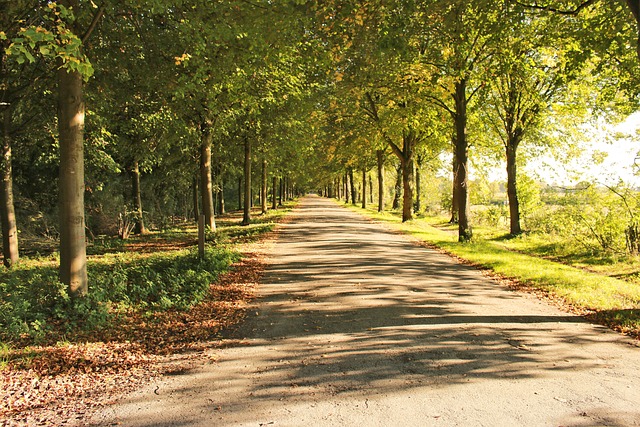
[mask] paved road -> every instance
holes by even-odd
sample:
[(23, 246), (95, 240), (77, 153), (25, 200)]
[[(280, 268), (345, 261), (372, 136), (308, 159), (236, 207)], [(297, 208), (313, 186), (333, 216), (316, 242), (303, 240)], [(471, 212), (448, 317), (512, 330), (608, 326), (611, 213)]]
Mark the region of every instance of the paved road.
[(327, 200), (312, 196), (305, 198), (273, 248), (256, 309), (243, 328), (244, 344), (222, 350), (219, 361), (180, 376), (160, 379), (95, 418), (104, 425), (118, 422), (128, 426), (359, 426), (640, 426), (640, 350), (630, 341), (602, 327), (590, 325), (529, 296), (515, 293), (441, 254), (421, 247)]

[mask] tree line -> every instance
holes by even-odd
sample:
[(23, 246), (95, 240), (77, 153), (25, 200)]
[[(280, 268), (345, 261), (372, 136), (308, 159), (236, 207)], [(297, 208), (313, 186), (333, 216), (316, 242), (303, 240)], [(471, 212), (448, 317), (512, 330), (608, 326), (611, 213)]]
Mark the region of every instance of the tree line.
[(50, 232), (60, 241), (60, 279), (75, 297), (87, 294), (86, 231), (98, 233), (105, 218), (118, 218), (121, 231), (145, 232), (151, 211), (161, 217), (204, 213), (207, 227), (215, 229), (215, 212), (225, 212), (224, 196), (232, 193), (243, 208), (243, 224), (250, 223), (250, 207), (258, 198), (262, 212), (277, 205), (275, 198), (314, 186), (344, 187), (349, 180), (354, 194), (354, 171), (363, 171), (363, 193), (367, 170), (377, 168), (380, 210), (383, 205), (382, 171), (390, 154), (398, 159), (398, 187), (402, 187), (403, 220), (412, 219), (420, 166), (442, 162), (442, 152), (452, 153), (452, 220), (458, 223), (460, 241), (470, 240), (468, 172), (470, 153), (506, 158), (511, 234), (521, 233), (517, 180), (521, 147), (549, 147), (561, 145), (589, 114), (623, 114), (636, 108), (640, 84), (637, 71), (638, 1), (564, 1), (551, 3), (485, 0), (285, 1), (241, 0), (145, 1), (15, 0), (0, 2), (0, 102), (3, 145), (1, 211), (4, 261), (8, 267), (18, 260), (18, 223)]
[(330, 150), (339, 177), (346, 170), (344, 181), (353, 181), (352, 169), (367, 170), (375, 166), (382, 182), (383, 158), (389, 153), (396, 158), (403, 191), (402, 217), (405, 222), (413, 217), (416, 164), (441, 162), (443, 151), (452, 156), (452, 221), (458, 224), (459, 241), (468, 241), (473, 236), (469, 216), (469, 185), (470, 151), (477, 157), (502, 157), (505, 161), (511, 235), (523, 233), (517, 184), (518, 168), (536, 153), (553, 150), (566, 153), (580, 147), (581, 132), (589, 121), (603, 118), (614, 121), (636, 110), (639, 99), (637, 43), (638, 2), (607, 2), (603, 1), (530, 3), (481, 0), (468, 2), (431, 1), (423, 2), (329, 2), (322, 8), (320, 30), (330, 48), (335, 65), (335, 76), (330, 99), (324, 112)]

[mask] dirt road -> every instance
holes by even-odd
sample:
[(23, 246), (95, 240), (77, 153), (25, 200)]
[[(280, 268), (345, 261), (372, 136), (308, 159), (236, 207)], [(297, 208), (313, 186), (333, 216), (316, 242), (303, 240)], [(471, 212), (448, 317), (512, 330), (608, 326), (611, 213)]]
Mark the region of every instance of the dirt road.
[(421, 247), (323, 198), (305, 197), (271, 251), (270, 265), (259, 291), (260, 297), (241, 333), (246, 337), (240, 345), (221, 350), (218, 361), (181, 375), (160, 379), (94, 417), (99, 425), (154, 426), (584, 426), (600, 425), (623, 426), (640, 425), (640, 347), (601, 326), (593, 326), (537, 300), (532, 296), (515, 293), (439, 253)]

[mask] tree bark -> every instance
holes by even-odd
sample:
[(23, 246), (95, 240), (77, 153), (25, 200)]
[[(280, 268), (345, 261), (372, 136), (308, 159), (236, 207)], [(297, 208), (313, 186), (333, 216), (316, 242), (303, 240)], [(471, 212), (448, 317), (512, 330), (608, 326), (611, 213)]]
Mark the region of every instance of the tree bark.
[(344, 181), (344, 191), (345, 203), (349, 203), (350, 198), (349, 193), (348, 173), (349, 172), (345, 171), (344, 178), (343, 183)]
[(274, 175), (272, 179), (272, 210), (276, 210), (277, 208), (277, 177)]
[(144, 224), (142, 202), (141, 195), (139, 161), (134, 161), (130, 173), (131, 173), (132, 187), (132, 193), (134, 213), (134, 234), (143, 234), (147, 231)]
[(370, 174), (368, 174), (369, 188), (369, 201), (372, 205), (374, 201), (373, 197), (373, 183), (372, 178)]
[(289, 201), (290, 200), (292, 199), (292, 192), (291, 181), (289, 176), (286, 176), (285, 179), (285, 200)]
[(415, 194), (416, 192), (415, 201), (415, 211), (417, 215), (421, 209), (421, 200), (420, 196), (421, 190), (421, 176), (420, 169), (422, 161), (419, 155), (416, 162), (415, 175)]
[(394, 197), (392, 204), (392, 209), (394, 210), (398, 209), (400, 205), (400, 201), (402, 190), (402, 184), (403, 180), (402, 173), (403, 170), (401, 162), (396, 169), (397, 174), (396, 175), (396, 181), (394, 187), (395, 192)]
[(376, 150), (377, 162), (377, 167), (378, 189), (378, 212), (382, 212), (384, 209), (384, 176), (383, 172), (384, 164), (384, 150)]
[(214, 214), (213, 185), (212, 175), (211, 154), (211, 142), (212, 136), (206, 125), (203, 125), (202, 132), (202, 143), (200, 153), (200, 187), (202, 203), (202, 210), (205, 217), (205, 227), (209, 227), (210, 231), (216, 229)]
[(284, 177), (283, 178), (283, 197), (285, 201), (285, 202), (289, 200), (288, 181), (288, 177), (286, 176)]
[(366, 207), (366, 191), (367, 183), (366, 168), (363, 168), (362, 173), (362, 199), (361, 206), (364, 210)]
[(278, 197), (279, 199), (278, 204), (280, 207), (283, 206), (283, 198), (284, 186), (283, 177), (280, 177), (279, 182), (279, 190)]
[(451, 214), (450, 224), (458, 224), (459, 200), (459, 195), (457, 187), (457, 163), (455, 151), (455, 141), (454, 139), (453, 150), (452, 173), (453, 174), (452, 189)]
[(395, 154), (400, 158), (403, 171), (402, 181), (403, 183), (403, 202), (402, 221), (404, 222), (412, 219), (413, 215), (413, 195), (414, 173), (414, 163), (413, 159), (415, 147), (417, 143), (417, 134), (411, 129), (404, 131), (403, 140), (403, 147), (401, 152), (396, 145), (392, 145), (392, 148)]
[(192, 185), (193, 193), (192, 195), (193, 199), (193, 207), (194, 219), (197, 225), (197, 222), (198, 224), (200, 218), (199, 207), (199, 199), (198, 184), (198, 180), (197, 176), (194, 176)]
[(11, 139), (10, 132), (12, 120), (11, 106), (6, 106), (3, 115), (3, 129), (2, 134), (3, 142), (2, 165), (2, 179), (1, 186), (2, 202), (0, 206), (0, 216), (2, 227), (4, 265), (9, 268), (18, 261), (19, 257), (18, 239), (18, 235), (13, 192), (12, 165)]
[(220, 176), (220, 181), (219, 202), (219, 213), (220, 215), (224, 215), (226, 211), (224, 192), (225, 185), (223, 176)]
[(241, 175), (238, 179), (238, 210), (242, 210), (243, 209), (242, 196), (242, 189), (243, 179)]
[(348, 168), (351, 190), (351, 201), (352, 205), (356, 205), (357, 195), (355, 187), (355, 181), (354, 179), (353, 168), (351, 167)]
[(402, 221), (405, 222), (411, 220), (413, 215), (413, 182), (414, 178), (413, 167), (413, 158), (403, 159), (402, 165), (403, 169), (403, 204)]
[(87, 277), (84, 202), (85, 185), (84, 180), (84, 156), (83, 143), (85, 108), (83, 97), (83, 83), (81, 73), (60, 68), (57, 73), (58, 83), (58, 123), (60, 154), (60, 268), (59, 273), (61, 282), (68, 286), (70, 297), (75, 298), (85, 296), (88, 292), (88, 281)]
[(268, 189), (267, 172), (267, 160), (263, 158), (262, 163), (262, 176), (261, 199), (261, 210), (262, 214), (267, 214), (267, 193)]
[(245, 135), (244, 146), (244, 203), (243, 218), (242, 225), (249, 225), (251, 218), (251, 148), (251, 139)]
[(520, 221), (520, 213), (518, 196), (517, 191), (517, 175), (516, 154), (518, 143), (510, 138), (507, 142), (506, 152), (507, 168), (507, 193), (509, 202), (510, 220), (510, 234), (515, 236), (521, 234), (522, 232)]
[(469, 214), (468, 175), (468, 144), (466, 132), (467, 114), (466, 81), (464, 78), (456, 82), (454, 98), (455, 104), (455, 116), (454, 114), (456, 136), (455, 145), (455, 180), (459, 206), (458, 213), (458, 220), (459, 242), (465, 242), (471, 240), (472, 236), (472, 231), (469, 222)]

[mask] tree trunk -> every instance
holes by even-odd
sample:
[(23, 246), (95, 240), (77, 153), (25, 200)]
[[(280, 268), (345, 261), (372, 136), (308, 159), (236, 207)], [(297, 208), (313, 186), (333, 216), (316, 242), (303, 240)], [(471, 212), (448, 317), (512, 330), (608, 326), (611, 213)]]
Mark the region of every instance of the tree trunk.
[(267, 172), (267, 160), (263, 158), (262, 165), (262, 177), (261, 200), (261, 208), (262, 214), (267, 214), (267, 193), (268, 189)]
[(459, 241), (464, 242), (471, 240), (472, 236), (472, 232), (469, 222), (468, 170), (467, 166), (468, 162), (468, 144), (466, 132), (467, 114), (466, 81), (464, 78), (456, 82), (456, 91), (454, 96), (455, 104), (455, 129), (456, 133), (455, 148), (455, 175), (456, 190), (458, 194), (458, 219)]
[(370, 174), (368, 174), (369, 188), (369, 201), (372, 205), (374, 201), (373, 190), (373, 183), (372, 178)]
[(210, 230), (216, 230), (214, 215), (213, 184), (212, 179), (211, 150), (211, 141), (212, 137), (208, 128), (202, 128), (202, 142), (200, 156), (200, 187), (203, 213), (205, 217), (205, 227), (209, 227)]
[(242, 210), (243, 209), (242, 196), (242, 188), (243, 180), (241, 175), (238, 179), (238, 210)]
[(348, 172), (346, 171), (345, 170), (344, 178), (343, 183), (344, 181), (344, 191), (345, 203), (348, 203), (350, 199), (349, 190), (348, 176)]
[(366, 168), (363, 168), (362, 175), (362, 200), (361, 205), (364, 210), (366, 207), (366, 191), (367, 183)]
[(382, 212), (384, 209), (384, 176), (383, 172), (384, 164), (384, 150), (376, 150), (377, 160), (377, 166), (378, 188), (378, 212)]
[(459, 200), (459, 196), (457, 188), (457, 168), (456, 164), (457, 164), (455, 153), (455, 145), (454, 148), (454, 152), (452, 166), (453, 181), (452, 182), (452, 189), (451, 212), (451, 218), (449, 222), (451, 224), (458, 224)]
[(507, 191), (509, 203), (510, 219), (510, 234), (515, 236), (522, 233), (520, 222), (520, 216), (519, 203), (517, 191), (517, 177), (516, 154), (518, 143), (510, 137), (507, 143), (506, 151), (507, 165)]
[(408, 221), (412, 219), (413, 209), (413, 182), (414, 178), (413, 167), (413, 161), (411, 158), (407, 159), (405, 158), (402, 163), (403, 171), (403, 175), (402, 179), (403, 183), (403, 203), (402, 220), (403, 222)]
[(220, 215), (224, 215), (226, 210), (225, 201), (224, 190), (225, 186), (224, 179), (221, 175), (220, 177), (220, 181), (219, 202), (219, 213)]
[(249, 225), (251, 218), (251, 181), (251, 139), (245, 135), (244, 148), (244, 205), (243, 218), (242, 225)]
[(402, 184), (403, 180), (402, 173), (403, 170), (401, 162), (396, 169), (397, 174), (396, 176), (396, 180), (394, 188), (395, 190), (394, 197), (392, 205), (392, 209), (394, 210), (398, 209), (400, 205), (400, 201), (402, 190)]
[(290, 178), (287, 175), (285, 178), (285, 200), (288, 201), (292, 199), (291, 184)]
[(351, 167), (348, 168), (351, 190), (351, 201), (352, 205), (356, 205), (357, 196), (354, 179), (353, 168)]
[(417, 215), (421, 209), (421, 200), (420, 196), (421, 190), (421, 176), (420, 169), (422, 164), (422, 160), (420, 156), (418, 156), (416, 164), (415, 173), (415, 194), (416, 192), (415, 201), (415, 211)]
[(10, 132), (12, 117), (11, 107), (7, 106), (4, 110), (3, 119), (3, 129), (2, 133), (3, 143), (2, 168), (2, 178), (1, 189), (2, 201), (0, 207), (0, 216), (2, 227), (4, 265), (9, 268), (18, 261), (19, 257), (18, 238), (17, 224), (16, 220), (13, 193), (12, 166), (12, 158)]
[(194, 176), (192, 185), (193, 189), (193, 207), (194, 219), (196, 223), (196, 225), (199, 221), (200, 216), (199, 211), (199, 199), (198, 184), (198, 180), (197, 176)]
[(84, 212), (84, 156), (83, 143), (85, 108), (83, 97), (83, 83), (81, 73), (60, 68), (57, 75), (58, 79), (58, 123), (60, 154), (60, 175), (59, 179), (60, 193), (60, 266), (59, 274), (61, 282), (68, 286), (70, 297), (75, 298), (85, 296), (88, 292), (88, 285), (86, 261), (85, 221)]
[(288, 201), (288, 179), (285, 175), (285, 177), (283, 177), (283, 198), (285, 202)]
[(272, 203), (271, 207), (273, 211), (277, 209), (277, 177), (274, 175), (272, 178)]
[(284, 186), (283, 177), (280, 177), (279, 182), (279, 188), (278, 197), (279, 199), (278, 204), (279, 206), (283, 206), (283, 196)]
[(139, 161), (134, 161), (131, 169), (132, 191), (134, 214), (134, 234), (143, 234), (147, 232), (144, 224), (142, 203), (141, 196)]
[(413, 215), (413, 196), (414, 174), (414, 163), (413, 159), (415, 146), (417, 143), (417, 134), (411, 129), (407, 130), (403, 136), (403, 147), (402, 152), (398, 152), (397, 147), (392, 146), (392, 147), (401, 160), (401, 165), (403, 169), (403, 175), (402, 179), (403, 185), (403, 204), (402, 221), (404, 222), (412, 219)]

